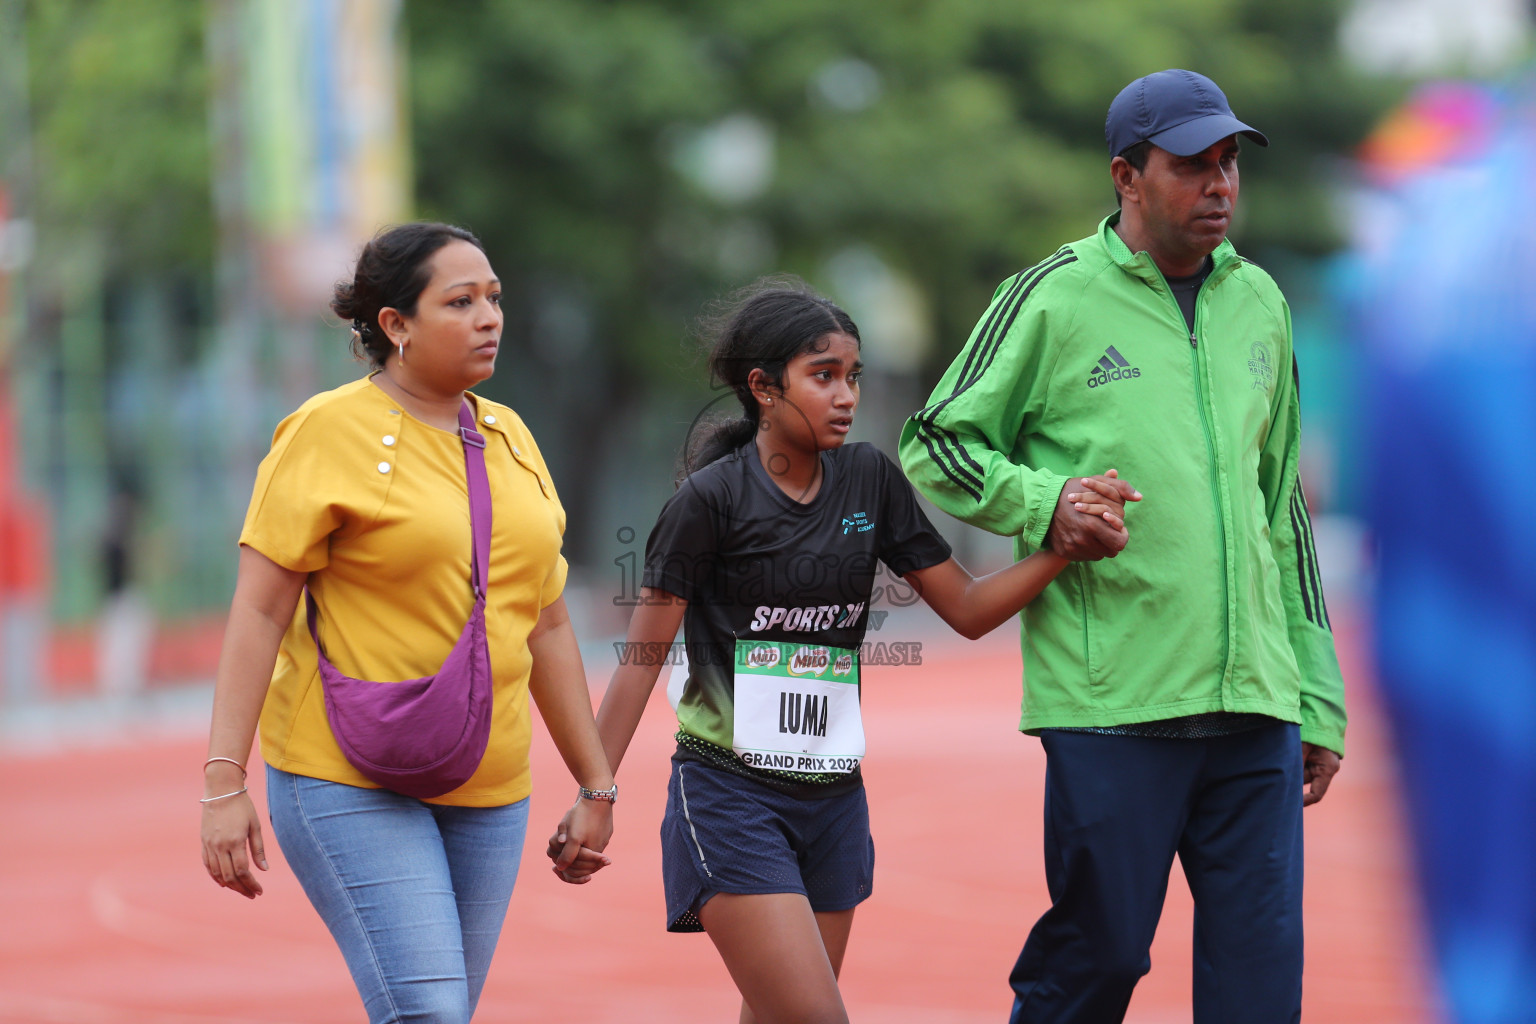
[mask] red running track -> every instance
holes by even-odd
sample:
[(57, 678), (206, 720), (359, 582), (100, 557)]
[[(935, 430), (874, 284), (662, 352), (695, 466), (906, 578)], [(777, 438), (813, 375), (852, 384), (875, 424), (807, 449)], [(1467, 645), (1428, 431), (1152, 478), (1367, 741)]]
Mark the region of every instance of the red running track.
[[(343, 961), (278, 855), (272, 855), (266, 895), (252, 904), (214, 886), (202, 871), (197, 847), (200, 735), (120, 740), (104, 745), (0, 756), (0, 1024), (324, 1024), (362, 1019)], [(923, 667), (868, 669), (864, 704), (871, 754), (866, 765), (878, 855), (875, 894), (858, 912), (842, 983), (852, 1019), (865, 1024), (991, 1024), (1005, 1020), (1010, 998), (1005, 978), (1029, 925), (1047, 904), (1039, 850), (1043, 759), (1037, 741), (1017, 734), (1018, 654), (1010, 629), (968, 645), (926, 624), (903, 636), (927, 640)], [(563, 810), (572, 787), (546, 737), (536, 728), (533, 820), (523, 871), (476, 1021), (734, 1022), (738, 999), (706, 936), (664, 933), (657, 838), (673, 721), (659, 689), (624, 766), (613, 866), (587, 887), (563, 886), (545, 869), (541, 841)], [(1339, 634), (1351, 691), (1350, 755), (1327, 800), (1307, 812), (1305, 1019), (1349, 1024), (1432, 1024), (1437, 1020), (1407, 868), (1394, 772), (1374, 693), (1359, 655), (1358, 631), (1344, 625)], [(1127, 1019), (1135, 1024), (1189, 1020), (1191, 905), (1176, 868), (1149, 975), (1139, 986)]]

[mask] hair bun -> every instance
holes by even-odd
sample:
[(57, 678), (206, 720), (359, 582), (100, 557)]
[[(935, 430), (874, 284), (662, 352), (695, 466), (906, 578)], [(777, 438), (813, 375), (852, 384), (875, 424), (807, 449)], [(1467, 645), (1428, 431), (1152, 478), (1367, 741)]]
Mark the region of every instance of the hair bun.
[(430, 279), (432, 257), (440, 249), (452, 241), (464, 241), (484, 250), (478, 239), (466, 229), (434, 222), (416, 222), (383, 230), (364, 246), (357, 260), (352, 280), (337, 282), (330, 307), (340, 320), (351, 323), (354, 355), (379, 369), (383, 366), (392, 348), (377, 319), (382, 308), (393, 308), (408, 317), (414, 315), (418, 298)]

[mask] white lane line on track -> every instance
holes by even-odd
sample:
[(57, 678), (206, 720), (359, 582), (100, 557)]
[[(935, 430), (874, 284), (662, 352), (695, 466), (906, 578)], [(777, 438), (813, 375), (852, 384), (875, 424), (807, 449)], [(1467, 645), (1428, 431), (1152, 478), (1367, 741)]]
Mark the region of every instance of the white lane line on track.
[(132, 906), (121, 894), (106, 875), (99, 875), (92, 881), (90, 889), (90, 904), (93, 917), (104, 929), (134, 941), (180, 954), (206, 948), (198, 930), (189, 922), (182, 922), (162, 914)]
[[(95, 877), (91, 884), (89, 894), (92, 914), (97, 923), (110, 932), (140, 943), (182, 955), (208, 950), (206, 925), (131, 904), (106, 874)], [(301, 946), (318, 950), (334, 948), (287, 936), (283, 940), (289, 950)], [(10, 1024), (1, 1015), (0, 1024)]]

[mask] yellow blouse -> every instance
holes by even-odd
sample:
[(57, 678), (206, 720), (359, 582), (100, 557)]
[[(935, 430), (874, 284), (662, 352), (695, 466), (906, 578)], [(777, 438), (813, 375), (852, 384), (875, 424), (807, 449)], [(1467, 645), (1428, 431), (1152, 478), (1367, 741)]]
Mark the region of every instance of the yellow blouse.
[[(463, 448), (457, 435), (423, 424), (366, 378), (312, 398), (278, 425), (270, 452), (260, 465), (240, 541), (287, 569), (306, 572), (319, 610), (319, 634), (330, 660), (346, 676), (384, 682), (435, 674), (458, 638), (475, 601), (470, 581), (471, 533)], [(478, 429), (486, 438), (485, 456), (494, 512), (485, 616), (495, 696), (489, 746), (479, 769), (466, 784), (430, 802), (463, 806), (498, 806), (518, 801), (530, 793), (528, 683), (531, 659), (526, 640), (543, 608), (560, 597), (568, 568), (560, 552), (565, 516), (545, 465), (527, 428), (513, 410), (472, 395)], [(263, 759), (280, 770), (362, 787), (375, 787), (346, 761), (328, 725), (314, 642), (308, 634), (302, 596), (279, 651), (259, 723)]]

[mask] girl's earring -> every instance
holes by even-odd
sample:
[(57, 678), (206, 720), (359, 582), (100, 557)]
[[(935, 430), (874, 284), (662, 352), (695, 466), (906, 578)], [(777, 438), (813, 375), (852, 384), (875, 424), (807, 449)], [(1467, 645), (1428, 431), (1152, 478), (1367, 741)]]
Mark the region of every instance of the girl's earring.
[(404, 365), (404, 346), (402, 341), (398, 341), (396, 342), (400, 365)]

